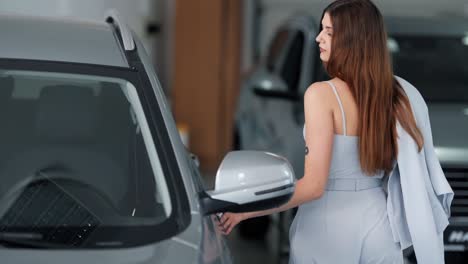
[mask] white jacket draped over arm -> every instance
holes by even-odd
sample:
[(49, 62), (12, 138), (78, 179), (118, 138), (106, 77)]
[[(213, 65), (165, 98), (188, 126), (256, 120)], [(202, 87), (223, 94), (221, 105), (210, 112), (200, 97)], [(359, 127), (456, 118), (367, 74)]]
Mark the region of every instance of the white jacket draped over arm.
[(403, 249), (413, 245), (418, 262), (428, 264), (433, 263), (437, 264), (444, 263), (443, 231), (447, 227), (450, 214), (450, 208), (454, 195), (453, 191), (447, 181), (435, 152), (427, 106), (421, 95), (413, 85), (401, 78), (396, 77), (408, 96), (416, 121), (424, 137), (424, 145), (422, 151), (418, 152), (417, 144), (409, 134), (397, 123), (398, 143), (398, 155), (395, 167), (389, 175), (387, 189), (388, 193), (387, 204), (389, 219), (395, 242), (399, 242)]

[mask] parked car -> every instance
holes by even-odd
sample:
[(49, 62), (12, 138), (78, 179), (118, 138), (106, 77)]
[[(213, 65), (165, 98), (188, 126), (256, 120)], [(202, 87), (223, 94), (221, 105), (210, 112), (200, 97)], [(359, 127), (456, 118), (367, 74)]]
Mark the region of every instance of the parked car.
[[(419, 18), (385, 17), (389, 34), (388, 46), (393, 58), (395, 74), (407, 79), (418, 88), (428, 104), (435, 146), (446, 176), (455, 192), (450, 223), (445, 232), (445, 252), (453, 252), (456, 258), (464, 259), (468, 250), (468, 136), (468, 32), (468, 20), (459, 18)], [(238, 104), (235, 123), (236, 146), (240, 149), (252, 149), (270, 151), (284, 155), (291, 163), (298, 177), (303, 176), (304, 144), (302, 133), (304, 121), (303, 102), (304, 92), (311, 83), (329, 78), (323, 68), (315, 40), (318, 30), (318, 19), (307, 15), (296, 15), (281, 25), (274, 36), (264, 59), (252, 74), (243, 81)], [(239, 229), (246, 236), (263, 236), (267, 230), (258, 227), (267, 225), (267, 218), (241, 223)], [(287, 232), (291, 217), (283, 216), (287, 223), (280, 223), (280, 233)], [(287, 243), (287, 236), (280, 235), (280, 245)]]
[(290, 198), (294, 190), (294, 174), (288, 160), (274, 154), (255, 151), (240, 151), (228, 153), (219, 167), (214, 190), (207, 191), (203, 187), (196, 157), (185, 149), (156, 75), (140, 41), (122, 22), (115, 11), (111, 11), (105, 21), (71, 21), (66, 19), (8, 16), (0, 16), (0, 34), (4, 37), (0, 43), (0, 170), (0, 263), (29, 264), (72, 263), (232, 263), (230, 252), (217, 228), (213, 214), (218, 212), (258, 210), (280, 205)]

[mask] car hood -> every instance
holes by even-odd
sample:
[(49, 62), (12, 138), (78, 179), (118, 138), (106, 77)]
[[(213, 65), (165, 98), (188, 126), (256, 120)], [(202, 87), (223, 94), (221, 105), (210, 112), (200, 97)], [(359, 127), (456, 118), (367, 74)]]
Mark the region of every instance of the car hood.
[(457, 167), (461, 166), (465, 167), (468, 166), (468, 103), (464, 104), (454, 104), (428, 103), (429, 112), (434, 144), (439, 160), (443, 166), (453, 166)]

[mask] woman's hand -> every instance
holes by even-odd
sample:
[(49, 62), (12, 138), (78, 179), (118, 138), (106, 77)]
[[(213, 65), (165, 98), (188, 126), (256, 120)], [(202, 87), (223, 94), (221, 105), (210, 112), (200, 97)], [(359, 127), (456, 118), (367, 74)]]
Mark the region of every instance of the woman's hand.
[(244, 213), (233, 213), (227, 212), (222, 215), (218, 222), (218, 228), (222, 234), (226, 235), (230, 234), (230, 233), (235, 226), (241, 221), (246, 219), (246, 217)]

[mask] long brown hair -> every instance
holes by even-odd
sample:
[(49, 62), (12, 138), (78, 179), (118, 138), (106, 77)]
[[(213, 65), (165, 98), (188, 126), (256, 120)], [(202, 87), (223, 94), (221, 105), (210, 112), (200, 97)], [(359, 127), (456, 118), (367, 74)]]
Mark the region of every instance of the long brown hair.
[(382, 16), (377, 7), (369, 0), (336, 0), (325, 9), (323, 15), (327, 12), (332, 21), (333, 31), (331, 54), (328, 62), (324, 66), (331, 77), (338, 77), (347, 83), (357, 104), (360, 117), (358, 126), (360, 162), (362, 168), (367, 174), (372, 175), (382, 170), (388, 172), (392, 169), (393, 162), (398, 152), (397, 142), (396, 119), (418, 144), (418, 150), (421, 151), (424, 141), (422, 134), (417, 125), (411, 109), (410, 102), (400, 84), (395, 80), (390, 55), (387, 46), (387, 36)]

